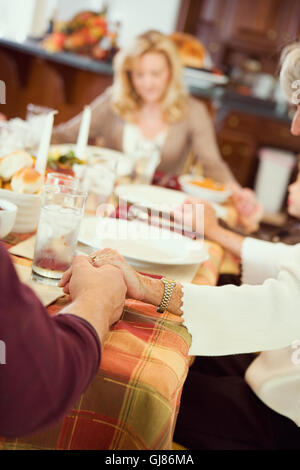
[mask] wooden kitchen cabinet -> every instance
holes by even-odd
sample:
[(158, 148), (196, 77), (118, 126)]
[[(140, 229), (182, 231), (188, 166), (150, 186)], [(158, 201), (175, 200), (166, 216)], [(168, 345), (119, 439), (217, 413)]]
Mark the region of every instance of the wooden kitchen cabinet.
[[(204, 43), (211, 55), (215, 65), (222, 68), (230, 63), (230, 54), (237, 52), (256, 56), (262, 60), (273, 61), (273, 72), (275, 72), (280, 51), (284, 46), (297, 38), (300, 31), (300, 2), (296, 0), (182, 0), (182, 4), (177, 29), (187, 32), (196, 36)], [(268, 59), (264, 55), (268, 53)]]
[(299, 2), (286, 0), (232, 0), (231, 5), (231, 21), (227, 22), (224, 36), (227, 38), (230, 44), (237, 42), (242, 43), (247, 47), (251, 47), (259, 49), (272, 49), (283, 41), (288, 40), (288, 33), (292, 34), (291, 28), (289, 24), (292, 18), (291, 13), (300, 13)]
[(267, 146), (272, 146), (291, 151), (299, 154), (300, 148), (300, 138), (291, 134), (290, 129), (290, 124), (282, 122), (271, 121), (265, 120), (267, 121), (261, 123), (261, 130), (259, 135), (259, 139), (262, 145)]
[(243, 186), (251, 186), (251, 180), (256, 167), (256, 159), (255, 157), (257, 149), (255, 140), (251, 135), (242, 133), (233, 132), (227, 129), (218, 135), (218, 142), (220, 150), (224, 160), (226, 161), (239, 183)]
[[(217, 138), (221, 154), (230, 167), (240, 184), (244, 186), (253, 187), (255, 176), (259, 161), (258, 160), (259, 149), (263, 147), (269, 147), (293, 152), (298, 155), (300, 147), (300, 138), (296, 136), (291, 135), (289, 122), (262, 117), (251, 114), (227, 110), (227, 114), (223, 115), (221, 120), (218, 124), (217, 131)], [(218, 119), (218, 111), (215, 118)]]

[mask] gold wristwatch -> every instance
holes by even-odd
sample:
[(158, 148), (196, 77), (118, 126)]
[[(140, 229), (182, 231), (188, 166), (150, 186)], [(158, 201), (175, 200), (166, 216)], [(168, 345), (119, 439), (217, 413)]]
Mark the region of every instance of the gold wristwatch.
[(160, 304), (157, 308), (157, 312), (162, 313), (164, 313), (168, 306), (174, 289), (176, 285), (176, 282), (162, 277), (161, 281), (163, 282), (164, 286), (164, 293)]

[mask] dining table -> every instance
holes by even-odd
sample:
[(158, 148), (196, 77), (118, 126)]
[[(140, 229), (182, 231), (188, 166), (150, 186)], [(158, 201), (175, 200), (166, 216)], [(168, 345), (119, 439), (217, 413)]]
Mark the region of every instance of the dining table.
[[(49, 428), (30, 435), (14, 439), (0, 437), (0, 450), (39, 450), (174, 450), (173, 435), (179, 410), (182, 391), (192, 358), (189, 354), (191, 337), (181, 317), (172, 314), (167, 311), (162, 314), (158, 313), (155, 306), (131, 299), (127, 299), (120, 320), (112, 326), (102, 347), (101, 364), (91, 384), (60, 422)], [(220, 274), (228, 273), (239, 274), (239, 259), (226, 251), (219, 244), (204, 240), (210, 258), (199, 265), (191, 282), (198, 285), (217, 286)], [(2, 242), (9, 251), (30, 238), (33, 234), (10, 233)], [(49, 315), (56, 315), (69, 301), (69, 296), (62, 294), (47, 307)], [(10, 254), (15, 266), (31, 268), (32, 260), (25, 257)], [(163, 273), (157, 272), (151, 276), (161, 277)], [(202, 305), (195, 305), (196, 310)]]

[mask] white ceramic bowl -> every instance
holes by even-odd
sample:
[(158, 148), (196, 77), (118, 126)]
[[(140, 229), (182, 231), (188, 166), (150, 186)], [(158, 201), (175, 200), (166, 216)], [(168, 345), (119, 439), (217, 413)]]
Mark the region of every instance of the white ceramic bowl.
[(11, 232), (15, 222), (18, 209), (16, 205), (10, 202), (3, 199), (0, 199), (0, 208), (4, 210), (0, 210), (0, 239), (4, 238), (6, 236)]
[(201, 180), (201, 177), (196, 177), (192, 175), (181, 175), (178, 179), (180, 185), (183, 191), (188, 194), (192, 196), (196, 197), (212, 202), (218, 203), (222, 203), (226, 201), (229, 197), (231, 195), (231, 191), (227, 189), (223, 191), (219, 191), (203, 188), (200, 186), (190, 183), (195, 180)]
[(13, 191), (2, 189), (0, 187), (0, 198), (7, 201), (11, 202), (17, 206), (18, 210), (17, 215), (14, 226), (12, 231), (19, 233), (26, 233), (33, 232), (37, 227), (39, 218), (41, 203), (41, 195), (19, 194)]

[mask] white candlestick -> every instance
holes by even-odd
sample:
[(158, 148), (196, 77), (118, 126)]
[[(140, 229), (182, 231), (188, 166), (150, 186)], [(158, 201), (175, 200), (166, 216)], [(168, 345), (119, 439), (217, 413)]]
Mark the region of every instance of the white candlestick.
[(45, 173), (46, 168), (48, 159), (49, 148), (51, 140), (53, 125), (54, 119), (54, 115), (57, 112), (50, 112), (45, 118), (45, 122), (37, 154), (37, 158), (35, 168), (43, 177)]
[(85, 159), (86, 146), (87, 146), (89, 134), (90, 125), (91, 117), (91, 110), (89, 106), (86, 106), (84, 109), (78, 136), (76, 148), (76, 152), (75, 154), (77, 158), (81, 159)]

